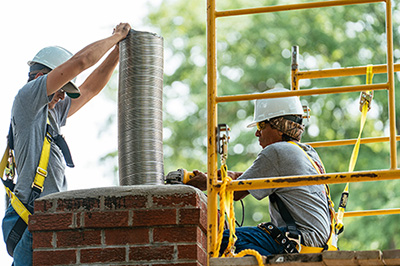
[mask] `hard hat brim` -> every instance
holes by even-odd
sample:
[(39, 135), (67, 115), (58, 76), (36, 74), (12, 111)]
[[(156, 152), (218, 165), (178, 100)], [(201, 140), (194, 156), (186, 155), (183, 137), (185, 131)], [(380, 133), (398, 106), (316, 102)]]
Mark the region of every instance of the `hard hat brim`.
[(254, 121), (248, 125), (247, 124), (247, 128), (251, 128), (255, 126), (256, 126), (257, 123), (258, 122)]
[(81, 94), (79, 88), (71, 81), (62, 87), (62, 88), (67, 94), (70, 98), (78, 98), (80, 95)]

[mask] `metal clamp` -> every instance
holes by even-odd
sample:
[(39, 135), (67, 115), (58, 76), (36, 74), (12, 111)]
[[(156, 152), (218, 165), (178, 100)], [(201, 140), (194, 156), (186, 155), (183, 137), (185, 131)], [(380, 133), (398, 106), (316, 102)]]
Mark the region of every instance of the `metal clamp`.
[[(218, 124), (217, 131), (217, 151), (221, 156), (222, 165), (223, 163), (224, 165), (227, 158), (228, 150), (228, 145), (230, 137), (229, 138), (229, 133), (230, 129), (227, 124)], [(225, 134), (221, 133), (224, 132), (225, 132)]]
[(303, 119), (307, 119), (307, 122), (309, 122), (310, 118), (310, 113), (311, 109), (306, 105), (303, 105), (305, 106), (301, 106), (303, 107), (303, 111), (304, 113), (302, 117)]
[(373, 97), (373, 91), (368, 92), (364, 91), (360, 93), (360, 99), (359, 103), (360, 105), (359, 110), (362, 112), (363, 105), (367, 103), (368, 111), (371, 109), (371, 104)]
[(301, 242), (301, 235), (297, 235), (298, 238), (297, 239), (291, 236), (293, 235), (289, 233), (291, 232), (286, 232), (285, 234), (288, 239), (293, 243), (293, 242), (296, 243), (296, 248), (299, 254), (301, 251), (301, 247), (302, 249)]

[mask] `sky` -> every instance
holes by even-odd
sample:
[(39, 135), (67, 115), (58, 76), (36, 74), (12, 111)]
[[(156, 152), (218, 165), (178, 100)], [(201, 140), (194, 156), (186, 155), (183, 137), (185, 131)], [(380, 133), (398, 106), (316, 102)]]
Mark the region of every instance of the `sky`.
[[(114, 26), (122, 22), (128, 22), (134, 29), (142, 31), (153, 31), (141, 24), (148, 11), (148, 4), (159, 5), (162, 0), (113, 0), (71, 0), (67, 1), (51, 0), (34, 1), (24, 0), (16, 0), (14, 1), (0, 1), (1, 14), (0, 19), (1, 38), (0, 47), (0, 74), (2, 81), (2, 100), (0, 106), (0, 149), (2, 154), (6, 146), (6, 138), (9, 126), (12, 103), (17, 92), (27, 81), (28, 68), (27, 64), (41, 48), (53, 45), (59, 45), (74, 53), (93, 42), (111, 35)], [(116, 185), (116, 181), (108, 165), (99, 164), (99, 158), (104, 155), (117, 149), (118, 142), (117, 137), (118, 131), (116, 122), (106, 134), (99, 133), (109, 115), (117, 112), (117, 104), (107, 99), (105, 95), (101, 93), (67, 121), (67, 125), (61, 130), (69, 145), (76, 167), (66, 171), (69, 189), (81, 189)], [(11, 265), (13, 259), (7, 254), (4, 242), (0, 240), (0, 260), (3, 265)], [(5, 208), (5, 189), (0, 194), (0, 218), (3, 219)], [(76, 82), (79, 86), (93, 69), (92, 68), (79, 75)]]

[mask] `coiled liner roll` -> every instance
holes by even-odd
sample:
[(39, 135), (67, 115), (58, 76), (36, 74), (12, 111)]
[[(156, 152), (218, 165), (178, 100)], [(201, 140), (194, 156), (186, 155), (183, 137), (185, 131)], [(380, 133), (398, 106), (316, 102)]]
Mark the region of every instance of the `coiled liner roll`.
[(118, 95), (118, 131), (119, 177), (120, 185), (159, 185), (164, 183), (163, 148), (162, 100), (163, 94), (163, 38), (153, 33), (131, 30), (126, 39), (120, 42), (119, 86)]

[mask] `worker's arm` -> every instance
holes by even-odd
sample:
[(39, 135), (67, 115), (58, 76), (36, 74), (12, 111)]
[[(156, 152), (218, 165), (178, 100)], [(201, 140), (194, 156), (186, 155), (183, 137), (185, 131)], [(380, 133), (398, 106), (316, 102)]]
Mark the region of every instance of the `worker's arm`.
[[(195, 176), (189, 180), (186, 184), (189, 185), (196, 187), (203, 191), (207, 190), (207, 186), (208, 178), (206, 174), (201, 172), (197, 170), (194, 170), (193, 172)], [(250, 193), (246, 190), (244, 191), (235, 191), (234, 194), (234, 200), (236, 201), (242, 199)], [(228, 171), (228, 176), (229, 176), (234, 180), (235, 180), (240, 176), (241, 176), (243, 172), (236, 172)]]
[[(242, 199), (248, 195), (249, 194), (248, 190), (243, 190), (245, 191), (234, 191), (234, 200), (237, 201)], [(244, 172), (236, 172), (228, 171), (228, 176), (232, 178), (232, 180), (235, 180), (240, 177), (243, 173)]]
[(75, 113), (101, 91), (106, 85), (111, 77), (113, 72), (119, 61), (119, 46), (118, 43), (115, 47), (99, 67), (97, 67), (79, 88), (81, 93), (80, 97), (71, 100), (71, 106), (68, 115), (68, 117), (72, 116)]
[(207, 190), (207, 184), (208, 178), (206, 174), (196, 170), (193, 171), (194, 177), (189, 180), (186, 184), (189, 185), (193, 186), (203, 191)]
[(87, 46), (81, 50), (64, 63), (54, 69), (48, 74), (47, 81), (47, 94), (51, 95), (57, 91), (83, 71), (94, 65), (104, 56), (106, 52), (126, 37), (130, 30), (130, 25), (126, 23), (120, 23), (115, 29), (113, 33), (110, 37), (97, 41)]

